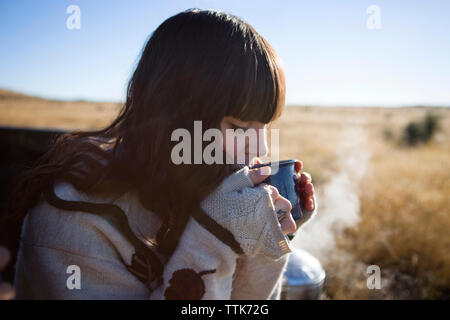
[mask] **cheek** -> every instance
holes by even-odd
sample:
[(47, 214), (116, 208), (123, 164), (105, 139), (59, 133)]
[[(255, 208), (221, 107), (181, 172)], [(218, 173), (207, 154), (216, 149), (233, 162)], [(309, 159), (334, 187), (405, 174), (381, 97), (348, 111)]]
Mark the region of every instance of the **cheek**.
[(254, 156), (263, 156), (267, 155), (268, 151), (267, 136), (265, 131), (259, 134), (256, 143), (249, 143), (249, 139), (246, 139), (244, 143), (236, 137), (228, 139), (224, 136), (223, 144), (224, 150), (230, 153), (234, 150), (234, 155), (241, 153), (247, 153)]
[(227, 156), (228, 157), (232, 157), (233, 162), (235, 161), (238, 153), (239, 152), (238, 147), (237, 138), (232, 136), (231, 136), (227, 138), (226, 134), (224, 132), (223, 137), (223, 148)]
[(258, 150), (258, 155), (259, 157), (266, 156), (268, 153), (267, 134), (267, 130), (263, 130), (265, 131), (261, 132), (260, 138), (258, 139), (259, 143)]
[(255, 157), (255, 156), (260, 157), (266, 156), (268, 152), (267, 137), (267, 131), (262, 129), (257, 131), (257, 139), (256, 143), (246, 145), (246, 150), (249, 155)]
[(255, 157), (262, 157), (267, 155), (268, 153), (267, 134), (267, 130), (261, 129), (256, 131), (257, 138), (256, 143), (249, 143), (249, 139), (245, 139), (245, 142), (232, 135), (227, 138), (226, 132), (227, 131), (223, 130), (223, 146), (224, 150), (229, 158), (236, 162), (238, 158), (238, 155), (248, 154), (251, 159)]

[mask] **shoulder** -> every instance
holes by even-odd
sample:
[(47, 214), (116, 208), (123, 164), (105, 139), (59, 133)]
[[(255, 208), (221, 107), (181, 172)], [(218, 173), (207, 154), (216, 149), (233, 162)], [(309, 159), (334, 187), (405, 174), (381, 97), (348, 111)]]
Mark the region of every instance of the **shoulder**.
[[(46, 292), (51, 297), (62, 298), (99, 297), (103, 298), (126, 297), (141, 298), (148, 295), (148, 288), (129, 272), (128, 266), (132, 265), (135, 248), (128, 238), (111, 221), (103, 216), (81, 211), (64, 210), (54, 207), (43, 199), (27, 215), (22, 230), (22, 244), (15, 269), (20, 271), (16, 280), (28, 286), (28, 281), (33, 282), (33, 289), (39, 288), (38, 294), (44, 297)], [(102, 200), (77, 191), (73, 186), (67, 183), (57, 183), (54, 189), (55, 196), (67, 201), (85, 201)], [(78, 292), (82, 296), (77, 296), (78, 290), (68, 291), (65, 286), (67, 274), (65, 269), (70, 265), (79, 266), (84, 276), (83, 286), (85, 290)]]
[[(72, 254), (89, 257), (116, 260), (120, 258), (130, 261), (134, 248), (108, 220), (99, 215), (93, 214), (88, 212), (64, 210), (53, 206), (43, 199), (37, 205), (31, 209), (26, 218), (22, 230), (22, 240), (25, 244), (52, 249), (59, 250)], [(55, 185), (54, 192), (56, 196), (64, 200), (71, 201), (93, 201), (94, 199), (81, 192), (77, 191), (70, 183), (60, 182)]]

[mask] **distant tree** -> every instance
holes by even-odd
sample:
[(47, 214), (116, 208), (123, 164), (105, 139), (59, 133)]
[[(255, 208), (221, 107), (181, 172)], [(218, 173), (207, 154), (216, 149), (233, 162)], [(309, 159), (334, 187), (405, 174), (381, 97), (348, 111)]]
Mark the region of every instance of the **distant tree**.
[(409, 145), (413, 146), (419, 143), (426, 143), (430, 141), (433, 136), (440, 127), (440, 122), (441, 118), (438, 115), (428, 112), (421, 121), (415, 122), (411, 122), (406, 125), (404, 129), (404, 136), (405, 142)]
[(439, 129), (439, 124), (440, 118), (437, 114), (427, 113), (423, 121), (423, 133), (425, 142), (429, 141), (437, 130)]

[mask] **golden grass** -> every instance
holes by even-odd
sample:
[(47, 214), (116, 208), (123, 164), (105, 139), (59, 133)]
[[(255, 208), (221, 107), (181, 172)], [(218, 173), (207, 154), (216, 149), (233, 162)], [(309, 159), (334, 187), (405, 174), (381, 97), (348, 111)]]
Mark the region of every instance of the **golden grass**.
[[(423, 108), (386, 109), (289, 108), (275, 126), (287, 131), (282, 135), (281, 152), (285, 157), (297, 157), (304, 161), (306, 170), (311, 169), (318, 192), (334, 172), (339, 172), (338, 150), (342, 144), (339, 140), (343, 137), (342, 133), (354, 126), (361, 126), (367, 138), (363, 147), (369, 149), (371, 155), (368, 168), (360, 184), (358, 192), (360, 203), (360, 223), (336, 235), (338, 245), (332, 259), (324, 262), (328, 273), (328, 295), (333, 299), (398, 298), (436, 298), (449, 296), (450, 282), (450, 126), (449, 109), (436, 109), (432, 111), (442, 116), (441, 130), (431, 143), (413, 148), (398, 145), (403, 126), (410, 121), (420, 119), (428, 111)], [(366, 286), (366, 265), (378, 264), (382, 271), (382, 290), (368, 290)], [(386, 128), (395, 133), (392, 140), (386, 140), (382, 134)], [(323, 178), (315, 180), (314, 173)]]
[(97, 129), (105, 126), (111, 122), (116, 116), (121, 106), (116, 103), (105, 103), (101, 102), (97, 103), (78, 101), (59, 101), (42, 99), (19, 94), (0, 89), (0, 125), (13, 126), (42, 128), (77, 129)]
[[(297, 158), (304, 162), (305, 170), (312, 174), (317, 193), (321, 194), (331, 177), (342, 170), (342, 162), (351, 148), (365, 148), (371, 155), (359, 185), (360, 217), (359, 223), (336, 235), (337, 245), (331, 258), (323, 262), (328, 274), (327, 293), (330, 298), (336, 299), (357, 298), (425, 298), (448, 297), (450, 288), (450, 140), (450, 109), (433, 109), (444, 118), (441, 124), (442, 129), (431, 143), (414, 148), (401, 147), (397, 143), (404, 125), (410, 121), (419, 119), (427, 112), (427, 108), (340, 108), (296, 107), (286, 109), (282, 117), (272, 125), (280, 130), (280, 159)], [(19, 95), (0, 90), (0, 125), (89, 129), (104, 127), (117, 115), (120, 105), (113, 103), (68, 102), (52, 101)], [(365, 268), (372, 263), (381, 266), (383, 290), (367, 290)], [(360, 128), (365, 137), (363, 144), (345, 146), (353, 138), (351, 128)], [(382, 134), (388, 128), (395, 136), (387, 141)]]
[(417, 298), (429, 298), (438, 297), (450, 289), (450, 196), (450, 149), (448, 144), (433, 144), (411, 149), (401, 149), (392, 145), (380, 145), (373, 149), (372, 169), (363, 181), (360, 189), (361, 213), (361, 222), (339, 237), (341, 246), (352, 253), (361, 261), (407, 274), (420, 280), (412, 295)]

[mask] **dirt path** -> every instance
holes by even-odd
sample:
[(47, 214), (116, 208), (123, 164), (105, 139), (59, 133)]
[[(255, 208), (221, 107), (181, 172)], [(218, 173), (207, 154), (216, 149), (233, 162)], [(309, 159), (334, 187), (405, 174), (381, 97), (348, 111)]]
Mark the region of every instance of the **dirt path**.
[(340, 171), (333, 176), (330, 181), (317, 191), (317, 196), (318, 214), (301, 229), (296, 236), (293, 242), (294, 246), (306, 250), (324, 262), (335, 248), (335, 233), (343, 230), (344, 228), (355, 225), (359, 220), (359, 199), (357, 193), (360, 182), (369, 166), (370, 152), (366, 143), (367, 138), (364, 127), (366, 119), (362, 118), (360, 120), (350, 123), (343, 123), (340, 132), (340, 144), (336, 146), (336, 159), (338, 160)]

